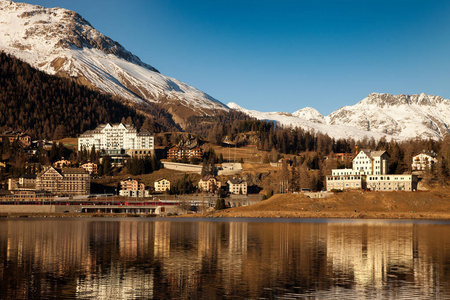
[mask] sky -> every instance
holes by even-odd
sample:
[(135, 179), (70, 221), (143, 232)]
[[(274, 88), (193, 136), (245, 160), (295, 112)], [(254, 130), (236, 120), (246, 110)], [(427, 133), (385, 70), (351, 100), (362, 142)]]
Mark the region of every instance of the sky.
[(450, 1), (382, 0), (238, 0), (188, 0), (23, 0), (19, 1), (49, 7), (62, 7), (78, 12), (99, 31), (117, 41), (143, 61), (158, 69), (164, 75), (176, 78), (205, 92), (223, 103), (234, 102), (245, 108), (261, 111), (275, 111), (292, 112), (305, 107), (313, 107), (325, 116), (343, 106), (355, 104), (372, 92), (396, 94), (412, 94), (425, 93), (450, 98)]

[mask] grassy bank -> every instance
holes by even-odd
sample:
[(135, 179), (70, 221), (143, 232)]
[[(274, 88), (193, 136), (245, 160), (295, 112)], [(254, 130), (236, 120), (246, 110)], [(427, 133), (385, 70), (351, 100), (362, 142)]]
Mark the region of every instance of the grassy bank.
[(301, 194), (279, 194), (257, 204), (251, 206), (232, 208), (226, 210), (194, 215), (198, 217), (239, 217), (262, 218), (350, 218), (377, 219), (441, 219), (450, 220), (450, 189), (422, 192), (375, 192), (349, 191), (336, 194), (329, 198), (313, 199)]

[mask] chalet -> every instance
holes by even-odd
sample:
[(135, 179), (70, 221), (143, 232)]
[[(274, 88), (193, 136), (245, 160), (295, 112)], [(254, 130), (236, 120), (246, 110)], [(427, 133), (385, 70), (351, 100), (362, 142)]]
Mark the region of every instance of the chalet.
[(170, 189), (170, 181), (164, 178), (163, 178), (154, 182), (154, 187), (156, 192), (162, 192), (169, 191)]
[(184, 158), (187, 159), (195, 158), (198, 159), (202, 159), (203, 155), (203, 153), (202, 149), (198, 146), (184, 147), (186, 146), (174, 146), (168, 150), (167, 157), (170, 160), (180, 160)]
[(227, 181), (227, 183), (229, 188), (229, 192), (232, 194), (237, 194), (235, 195), (242, 194), (247, 195), (247, 182), (244, 180), (240, 178), (234, 178)]
[(221, 186), (221, 182), (217, 180), (214, 176), (208, 175), (207, 175), (200, 180), (198, 184), (198, 189), (201, 191), (213, 193), (217, 191)]
[(81, 164), (81, 168), (82, 168), (87, 171), (90, 175), (97, 174), (98, 172), (98, 168), (97, 164), (89, 162), (82, 165)]
[(412, 157), (412, 166), (411, 164), (412, 171), (421, 171), (430, 170), (437, 164), (436, 153), (427, 151), (421, 151), (423, 152), (417, 154)]
[(27, 134), (18, 132), (8, 131), (1, 134), (0, 135), (0, 142), (2, 142), (3, 143), (5, 139), (8, 139), (9, 143), (12, 144), (16, 141), (18, 141), (23, 148), (29, 147), (31, 144), (31, 137)]
[(57, 161), (53, 164), (53, 168), (54, 167), (58, 169), (65, 168), (65, 167), (69, 167), (71, 164), (72, 163), (68, 160), (66, 160), (62, 159), (62, 160)]
[(121, 190), (120, 188), (119, 194), (120, 196), (135, 197), (145, 197), (149, 196), (148, 191), (145, 190), (145, 186), (143, 183), (139, 183), (136, 179), (129, 178), (125, 180), (120, 182)]

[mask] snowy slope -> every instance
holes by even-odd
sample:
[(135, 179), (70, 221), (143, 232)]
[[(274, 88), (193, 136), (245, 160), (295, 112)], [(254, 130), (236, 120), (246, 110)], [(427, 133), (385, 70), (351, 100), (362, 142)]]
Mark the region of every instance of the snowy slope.
[(253, 110), (247, 110), (234, 103), (228, 103), (227, 105), (230, 109), (234, 109), (260, 120), (265, 120), (274, 121), (278, 124), (284, 126), (300, 127), (305, 130), (319, 132), (327, 134), (331, 137), (338, 139), (342, 138), (346, 139), (350, 137), (358, 140), (366, 137), (369, 138), (373, 137), (377, 140), (385, 136), (388, 140), (392, 139), (396, 140), (407, 139), (407, 137), (398, 137), (376, 132), (371, 132), (348, 126), (342, 125), (328, 125), (326, 122), (320, 123), (316, 121), (325, 117), (319, 118), (315, 116), (311, 119), (300, 118), (291, 113), (269, 112), (261, 112)]
[(396, 95), (373, 93), (353, 106), (346, 106), (333, 112), (329, 116), (323, 117), (317, 110), (307, 107), (292, 114), (275, 112), (266, 113), (244, 109), (233, 103), (228, 103), (229, 107), (243, 112), (258, 119), (275, 121), (284, 126), (296, 126), (324, 133), (336, 138), (344, 138), (351, 137), (355, 139), (361, 139), (366, 137), (378, 139), (384, 136), (389, 140), (392, 138), (401, 140), (419, 137), (425, 139), (441, 139), (450, 132), (449, 128), (450, 120), (450, 101), (441, 97), (423, 94), (417, 95)]
[(49, 8), (10, 1), (0, 0), (0, 50), (17, 57), (36, 68), (49, 74), (75, 77), (82, 83), (129, 100), (141, 103), (147, 101), (160, 103), (167, 108), (171, 106), (181, 106), (186, 109), (177, 109), (187, 115), (194, 114), (210, 114), (216, 109), (227, 110), (226, 106), (207, 94), (176, 79), (162, 75), (153, 67), (144, 63), (118, 43), (105, 36), (93, 28), (90, 23), (74, 12), (59, 8)]
[(417, 95), (396, 95), (373, 93), (358, 103), (352, 106), (346, 106), (332, 113), (326, 118), (329, 125), (344, 125), (355, 127), (360, 129), (381, 132), (394, 135), (439, 139), (449, 133), (450, 113), (450, 101), (437, 96), (423, 94)]

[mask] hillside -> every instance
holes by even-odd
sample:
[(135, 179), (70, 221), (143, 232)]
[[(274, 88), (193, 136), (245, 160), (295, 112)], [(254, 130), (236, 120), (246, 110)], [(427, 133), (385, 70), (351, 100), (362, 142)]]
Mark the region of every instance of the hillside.
[(9, 130), (28, 132), (33, 138), (46, 139), (53, 138), (57, 127), (60, 126), (59, 130), (62, 136), (74, 136), (87, 130), (95, 128), (98, 124), (110, 122), (116, 123), (129, 116), (137, 124), (145, 124), (151, 131), (172, 130), (178, 130), (170, 115), (165, 111), (155, 105), (148, 105), (143, 109), (144, 113), (137, 111), (116, 98), (102, 93), (96, 92), (71, 80), (48, 75), (33, 68), (24, 62), (0, 52), (0, 112), (0, 131)]
[(302, 194), (279, 194), (275, 195), (269, 199), (254, 205), (241, 207), (232, 208), (211, 213), (194, 215), (198, 217), (232, 217), (299, 218), (353, 218), (376, 219), (450, 219), (450, 189), (441, 189), (427, 192), (374, 192), (350, 191), (336, 194), (329, 198), (312, 199)]
[(63, 8), (45, 8), (40, 6), (10, 1), (0, 1), (0, 50), (19, 58), (45, 73), (65, 77), (75, 78), (81, 84), (138, 104), (156, 103), (167, 109), (174, 117), (178, 123), (183, 124), (190, 115), (210, 115), (219, 110), (229, 110), (226, 106), (217, 100), (203, 92), (176, 79), (161, 74), (156, 68), (145, 63), (117, 42), (97, 31), (90, 23), (77, 13)]

